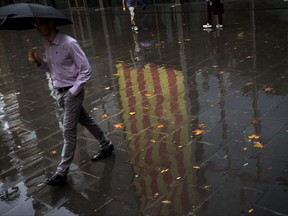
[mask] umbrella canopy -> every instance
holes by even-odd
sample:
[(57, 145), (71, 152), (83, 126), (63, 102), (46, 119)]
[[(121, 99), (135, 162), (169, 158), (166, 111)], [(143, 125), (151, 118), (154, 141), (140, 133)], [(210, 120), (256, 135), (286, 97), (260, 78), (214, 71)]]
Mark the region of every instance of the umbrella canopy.
[(53, 7), (39, 4), (31, 3), (17, 3), (15, 4), (11, 4), (6, 6), (0, 7), (0, 29), (5, 30), (22, 30), (35, 28), (34, 23), (36, 18), (42, 18), (51, 19), (55, 20), (57, 26), (69, 24), (73, 23), (60, 11)]

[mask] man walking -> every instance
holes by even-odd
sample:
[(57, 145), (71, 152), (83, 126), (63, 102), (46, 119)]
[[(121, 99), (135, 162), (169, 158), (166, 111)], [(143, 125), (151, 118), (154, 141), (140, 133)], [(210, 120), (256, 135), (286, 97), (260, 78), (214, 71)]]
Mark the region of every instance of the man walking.
[(38, 54), (33, 49), (28, 52), (28, 60), (33, 63), (34, 63), (40, 68), (50, 73), (57, 96), (57, 101), (60, 107), (64, 109), (63, 129), (64, 143), (61, 156), (61, 161), (57, 168), (56, 173), (51, 177), (46, 180), (46, 184), (53, 186), (57, 186), (66, 183), (67, 175), (75, 153), (77, 140), (77, 124), (78, 122), (89, 130), (89, 131), (96, 139), (100, 145), (100, 149), (96, 154), (91, 157), (91, 160), (99, 160), (110, 154), (114, 149), (112, 142), (106, 137), (99, 126), (89, 114), (83, 105), (84, 96), (85, 94), (84, 87), (85, 83), (89, 80), (91, 73), (90, 65), (83, 51), (77, 41), (73, 38), (63, 33), (56, 29), (56, 25), (54, 19), (45, 19), (35, 18), (35, 26), (40, 36), (44, 37), (45, 59), (40, 58)]

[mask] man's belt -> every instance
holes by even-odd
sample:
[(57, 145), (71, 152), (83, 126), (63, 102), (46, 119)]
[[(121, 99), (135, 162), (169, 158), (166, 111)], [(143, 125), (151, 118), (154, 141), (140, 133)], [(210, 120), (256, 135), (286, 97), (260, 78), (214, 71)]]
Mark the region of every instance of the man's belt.
[(56, 88), (57, 91), (61, 93), (68, 91), (72, 86), (70, 86), (66, 87)]

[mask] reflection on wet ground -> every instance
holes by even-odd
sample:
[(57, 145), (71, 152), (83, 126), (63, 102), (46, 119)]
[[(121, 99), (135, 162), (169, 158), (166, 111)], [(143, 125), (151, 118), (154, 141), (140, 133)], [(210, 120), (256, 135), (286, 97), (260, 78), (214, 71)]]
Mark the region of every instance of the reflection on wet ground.
[(146, 12), (138, 9), (137, 20), (140, 30), (138, 35), (130, 31), (129, 17), (121, 12), (121, 7), (98, 11), (88, 10), (67, 11), (75, 25), (60, 28), (77, 38), (88, 56), (94, 73), (86, 88), (86, 106), (117, 147), (114, 155), (99, 162), (91, 162), (89, 156), (98, 149), (98, 145), (87, 131), (79, 126), (78, 148), (68, 178), (68, 184), (60, 188), (47, 187), (43, 182), (53, 172), (59, 161), (62, 145), (61, 118), (62, 112), (56, 105), (49, 76), (28, 63), (26, 56), (28, 48), (35, 47), (39, 53), (43, 52), (42, 43), (35, 30), (16, 32), (10, 31), (0, 32), (0, 133), (1, 137), (0, 176), (0, 215), (7, 215), (288, 215), (287, 181), (288, 177), (288, 112), (288, 82), (287, 3), (279, 1), (273, 5), (262, 5), (257, 1), (242, 1), (238, 3), (227, 1), (223, 29), (206, 32), (201, 27), (205, 19), (203, 2), (185, 4), (181, 6), (161, 5), (148, 5)]

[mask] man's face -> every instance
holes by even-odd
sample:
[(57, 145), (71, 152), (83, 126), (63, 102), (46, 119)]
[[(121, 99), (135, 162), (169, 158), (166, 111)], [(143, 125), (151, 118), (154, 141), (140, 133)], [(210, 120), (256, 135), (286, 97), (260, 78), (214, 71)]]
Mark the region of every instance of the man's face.
[(46, 19), (42, 19), (36, 18), (34, 23), (34, 27), (35, 26), (37, 30), (41, 37), (42, 36), (49, 36), (53, 28), (52, 29), (51, 21), (50, 21)]

